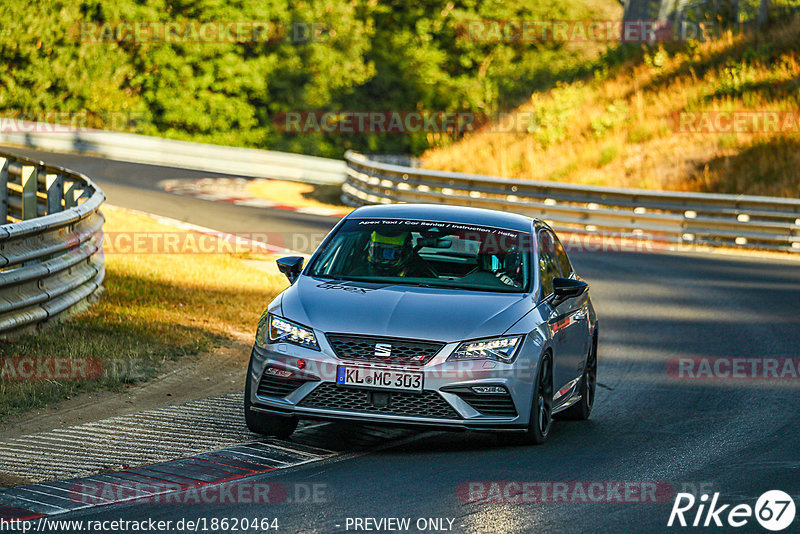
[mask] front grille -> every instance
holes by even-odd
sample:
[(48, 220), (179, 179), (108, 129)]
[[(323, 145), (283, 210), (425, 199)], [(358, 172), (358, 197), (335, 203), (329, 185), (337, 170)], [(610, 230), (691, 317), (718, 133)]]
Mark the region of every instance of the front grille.
[[(445, 343), (401, 339), (397, 338), (378, 337), (341, 334), (328, 334), (327, 337), (337, 356), (342, 359), (361, 360), (393, 364), (412, 365), (424, 365), (432, 359), (443, 347)], [(389, 355), (385, 355), (387, 347), (375, 347), (380, 344), (390, 346)]]
[(260, 381), (257, 390), (257, 396), (281, 398), (285, 397), (294, 391), (307, 381), (305, 380), (280, 377), (264, 373)]
[[(461, 417), (439, 393), (432, 391), (425, 391), (421, 394), (404, 392), (373, 392), (369, 390), (341, 387), (331, 383), (323, 383), (315, 389), (298, 404), (302, 406), (314, 408), (408, 416), (450, 419), (460, 419)], [(377, 394), (389, 395), (389, 401), (385, 406), (377, 407), (371, 402), (372, 395)]]
[(517, 413), (512, 399), (509, 393), (497, 394), (478, 394), (471, 391), (458, 390), (460, 391), (451, 391), (456, 394), (476, 410), (482, 414), (488, 416), (511, 417), (516, 417)]

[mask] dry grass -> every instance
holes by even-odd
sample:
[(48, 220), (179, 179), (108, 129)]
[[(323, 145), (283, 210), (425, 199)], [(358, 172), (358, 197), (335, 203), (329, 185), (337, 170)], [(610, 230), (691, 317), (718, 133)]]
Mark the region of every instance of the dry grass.
[(577, 81), (534, 96), (519, 111), (533, 112), (538, 119), (526, 133), (476, 133), (447, 148), (430, 150), (422, 157), (426, 167), (494, 175), (598, 185), (799, 197), (800, 185), (796, 170), (800, 164), (800, 127), (793, 133), (676, 133), (672, 114), (687, 110), (789, 110), (800, 111), (800, 23), (796, 22), (763, 34), (728, 34), (716, 41), (654, 48), (616, 68), (600, 68), (593, 80)]
[[(98, 388), (114, 388), (155, 376), (163, 362), (211, 350), (232, 338), (253, 335), (260, 314), (272, 298), (289, 284), (282, 275), (269, 274), (248, 265), (242, 256), (226, 254), (116, 254), (106, 254), (106, 291), (101, 300), (87, 310), (38, 334), (25, 336), (0, 346), (0, 358), (29, 356), (34, 357), (97, 358), (103, 362), (104, 374), (96, 380), (0, 380), (0, 419), (62, 400), (80, 392)], [(176, 232), (173, 228), (119, 208), (105, 207), (105, 232)]]

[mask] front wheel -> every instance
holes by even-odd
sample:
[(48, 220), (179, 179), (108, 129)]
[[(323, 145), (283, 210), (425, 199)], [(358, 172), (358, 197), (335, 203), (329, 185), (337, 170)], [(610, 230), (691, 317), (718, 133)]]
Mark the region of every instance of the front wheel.
[(295, 430), (298, 424), (298, 418), (282, 416), (272, 414), (255, 412), (251, 410), (251, 387), (252, 357), (248, 369), (245, 388), (244, 401), (244, 412), (246, 425), (251, 432), (268, 436), (273, 436), (283, 439), (288, 438)]
[(535, 384), (529, 424), (521, 439), (523, 443), (536, 445), (544, 443), (548, 437), (552, 422), (553, 378), (553, 366), (551, 353), (547, 353), (542, 357), (539, 367)]

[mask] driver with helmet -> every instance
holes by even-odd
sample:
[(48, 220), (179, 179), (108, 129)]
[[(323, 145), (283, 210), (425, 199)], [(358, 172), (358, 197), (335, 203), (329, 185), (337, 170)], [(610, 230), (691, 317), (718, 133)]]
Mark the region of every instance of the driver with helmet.
[(414, 249), (411, 233), (407, 231), (394, 231), (386, 229), (372, 232), (368, 246), (367, 257), (370, 270), (375, 274), (383, 276), (414, 277), (430, 277), (431, 273), (421, 265), (421, 261)]

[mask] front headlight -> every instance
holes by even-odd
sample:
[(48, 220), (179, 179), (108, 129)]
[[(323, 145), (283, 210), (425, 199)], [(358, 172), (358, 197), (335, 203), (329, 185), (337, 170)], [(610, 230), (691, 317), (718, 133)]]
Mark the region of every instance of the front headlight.
[(516, 356), (518, 346), (521, 344), (522, 336), (514, 336), (483, 340), (463, 342), (451, 355), (447, 360), (487, 359), (491, 359), (506, 363), (511, 363)]
[[(267, 320), (268, 328), (261, 328), (261, 324), (257, 332), (257, 341), (264, 339), (263, 343), (278, 343), (285, 342), (316, 350), (320, 350), (314, 332), (309, 328), (277, 316), (269, 314)], [(258, 337), (264, 335), (263, 330), (266, 330), (266, 339)]]
[(261, 315), (258, 323), (256, 332), (255, 341), (258, 346), (264, 348), (268, 342), (267, 337), (267, 331), (269, 323), (270, 314), (265, 310)]

